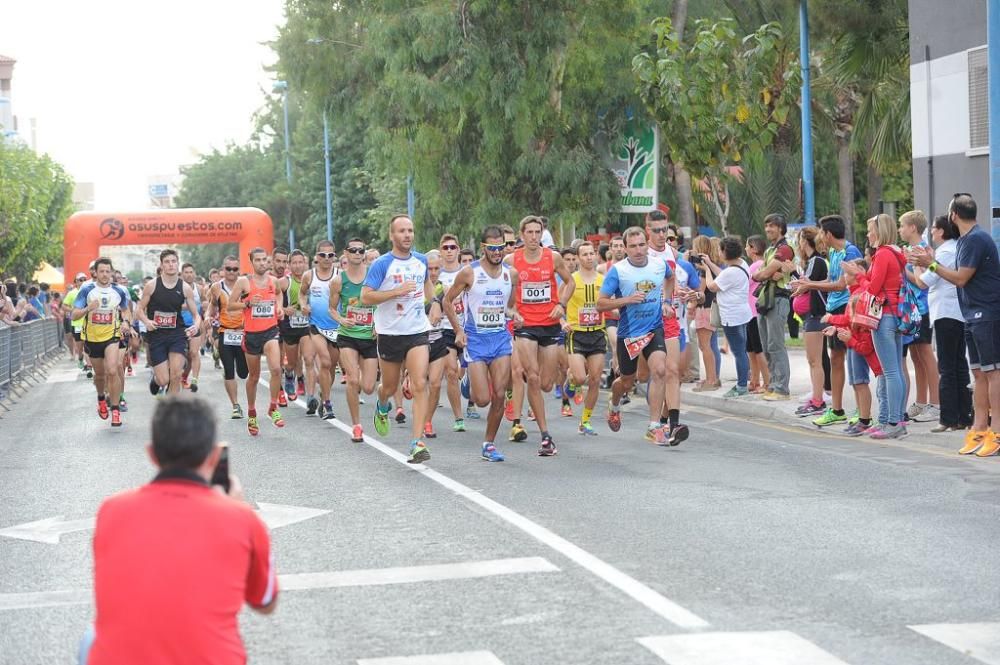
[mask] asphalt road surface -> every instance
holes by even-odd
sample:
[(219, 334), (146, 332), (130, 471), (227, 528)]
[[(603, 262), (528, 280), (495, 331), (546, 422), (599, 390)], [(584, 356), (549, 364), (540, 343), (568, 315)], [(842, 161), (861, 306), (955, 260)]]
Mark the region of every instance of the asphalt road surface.
[[(529, 442), (509, 444), (505, 420), (500, 445), (508, 461), (490, 464), (478, 458), (485, 420), (467, 420), (468, 433), (452, 434), (449, 409), (439, 410), (429, 463), (418, 467), (404, 463), (410, 427), (395, 425), (385, 439), (376, 438), (370, 422), (374, 399), (361, 407), (368, 440), (352, 444), (345, 422), (306, 417), (301, 401), (286, 408), (286, 428), (278, 430), (263, 418), (260, 436), (251, 440), (242, 421), (231, 421), (220, 377), (208, 362), (197, 394), (218, 406), (222, 436), (231, 443), (231, 466), (271, 526), (283, 591), (275, 615), (240, 617), (251, 663), (402, 665), (538, 665), (564, 663), (711, 665), (839, 664), (1000, 665), (1000, 459), (968, 459), (910, 445), (826, 436), (708, 411), (685, 411), (693, 435), (678, 448), (661, 448), (642, 441), (644, 415), (625, 410), (623, 431), (613, 435), (604, 424), (605, 397), (593, 421), (601, 436), (579, 437), (576, 419), (558, 417), (558, 400), (547, 401), (558, 457), (537, 458), (537, 429), (528, 421)], [(73, 663), (79, 639), (92, 620), (90, 522), (102, 498), (147, 481), (154, 472), (144, 452), (152, 407), (144, 370), (126, 381), (130, 408), (117, 432), (96, 416), (93, 386), (64, 360), (35, 388), (0, 423), (0, 664)], [(334, 387), (334, 412), (347, 417), (341, 384)]]

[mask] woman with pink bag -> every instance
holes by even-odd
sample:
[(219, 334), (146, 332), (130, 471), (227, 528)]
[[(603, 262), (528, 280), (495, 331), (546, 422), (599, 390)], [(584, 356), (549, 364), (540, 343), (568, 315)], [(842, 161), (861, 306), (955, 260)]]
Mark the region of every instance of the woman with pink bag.
[[(824, 346), (824, 330), (826, 326), (821, 320), (826, 311), (825, 299), (823, 293), (817, 290), (807, 290), (794, 297), (792, 304), (793, 310), (803, 319), (803, 335), (810, 372), (811, 392), (810, 399), (796, 410), (796, 415), (803, 417), (822, 414), (826, 409), (826, 404), (823, 398), (824, 386), (823, 352)], [(809, 227), (800, 230), (797, 243), (803, 279), (812, 282), (825, 282), (828, 275), (828, 266), (823, 256), (824, 248), (819, 228)], [(789, 286), (794, 290), (796, 285), (794, 280)]]

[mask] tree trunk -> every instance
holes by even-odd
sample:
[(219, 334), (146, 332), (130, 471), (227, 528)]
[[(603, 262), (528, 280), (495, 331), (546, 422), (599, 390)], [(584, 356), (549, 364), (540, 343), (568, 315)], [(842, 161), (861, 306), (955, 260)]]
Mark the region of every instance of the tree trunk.
[[(673, 175), (673, 182), (678, 203), (678, 208), (675, 223), (682, 227), (690, 228), (689, 236), (693, 237), (697, 230), (695, 218), (691, 177), (681, 164), (674, 164)], [(672, 24), (678, 41), (682, 42), (687, 18), (688, 0), (675, 0), (672, 15)]]
[(839, 213), (846, 223), (848, 238), (853, 242), (855, 237), (854, 226), (854, 164), (850, 149), (850, 143), (849, 138), (837, 134), (835, 138), (837, 147), (838, 171)]
[(873, 216), (879, 212), (879, 203), (882, 198), (883, 179), (881, 175), (875, 167), (867, 165), (867, 195), (868, 207), (867, 216)]

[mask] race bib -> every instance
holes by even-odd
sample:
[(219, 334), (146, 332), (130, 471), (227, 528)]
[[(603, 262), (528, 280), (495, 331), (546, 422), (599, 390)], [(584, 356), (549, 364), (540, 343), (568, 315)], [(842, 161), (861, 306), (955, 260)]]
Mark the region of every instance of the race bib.
[(97, 310), (90, 313), (90, 323), (96, 325), (109, 325), (113, 323), (114, 317), (113, 311), (105, 311)]
[(269, 319), (275, 317), (275, 301), (271, 300), (265, 300), (251, 306), (251, 318), (258, 319)]
[(478, 330), (491, 329), (498, 329), (503, 327), (506, 320), (504, 307), (479, 307), (476, 313), (475, 323)]
[(552, 301), (551, 282), (547, 281), (545, 282), (525, 282), (521, 283), (522, 302), (526, 304), (531, 304), (548, 303)]
[(641, 352), (652, 340), (654, 336), (653, 331), (640, 337), (632, 337), (624, 339), (626, 349), (630, 359), (635, 360)]
[(602, 321), (601, 317), (601, 313), (597, 311), (596, 306), (589, 307), (583, 307), (579, 309), (578, 320), (580, 326), (591, 327), (600, 325)]
[(229, 346), (242, 346), (244, 335), (244, 331), (230, 331), (228, 330), (223, 332), (223, 344)]
[(289, 323), (290, 327), (295, 328), (303, 328), (308, 327), (309, 323), (309, 318), (299, 314), (295, 314), (289, 317)]
[(368, 307), (347, 306), (347, 316), (355, 320), (357, 326), (361, 326), (368, 327), (373, 325), (373, 310)]
[(166, 328), (177, 328), (177, 316), (176, 312), (161, 312), (157, 311), (154, 312), (153, 321), (156, 327), (161, 329)]
[(337, 339), (338, 331), (335, 329), (318, 329), (318, 332), (327, 339), (330, 343), (336, 343)]

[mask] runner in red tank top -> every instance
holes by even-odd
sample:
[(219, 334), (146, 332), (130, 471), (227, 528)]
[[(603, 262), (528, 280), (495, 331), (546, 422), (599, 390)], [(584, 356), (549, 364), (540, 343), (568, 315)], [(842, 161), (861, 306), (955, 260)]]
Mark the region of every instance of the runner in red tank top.
[(514, 330), (515, 350), (526, 378), (528, 400), (539, 427), (542, 439), (538, 454), (542, 456), (551, 456), (558, 452), (547, 429), (543, 394), (551, 391), (558, 376), (559, 364), (559, 349), (557, 345), (561, 332), (560, 321), (565, 315), (556, 281), (556, 274), (561, 278), (564, 286), (573, 280), (560, 255), (540, 245), (543, 227), (540, 218), (527, 215), (519, 224), (524, 247), (505, 258), (505, 262), (516, 269), (520, 277), (516, 297), (517, 310), (524, 319), (524, 325)]
[(261, 369), (261, 355), (266, 355), (270, 374), (270, 400), (268, 415), (276, 427), (284, 427), (284, 422), (278, 407), (278, 396), (281, 389), (281, 363), (278, 324), (285, 314), (281, 306), (282, 292), (278, 279), (268, 273), (268, 256), (265, 250), (257, 248), (249, 252), (254, 271), (253, 275), (240, 277), (234, 286), (228, 300), (227, 309), (233, 313), (242, 311), (244, 319), (244, 333), (243, 346), (249, 371), (246, 383), (248, 402), (248, 432), (255, 437), (259, 431), (255, 407), (257, 387)]

